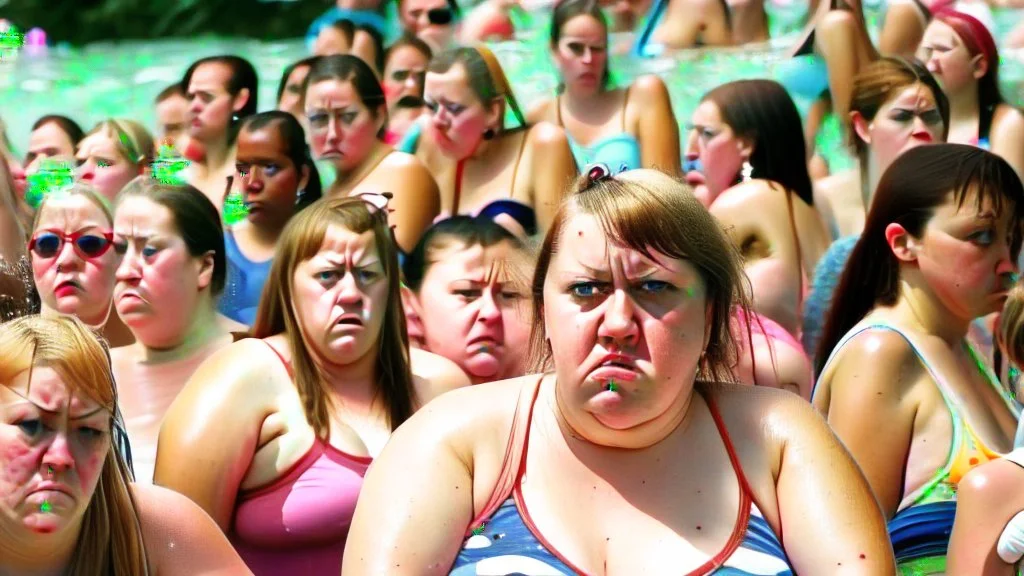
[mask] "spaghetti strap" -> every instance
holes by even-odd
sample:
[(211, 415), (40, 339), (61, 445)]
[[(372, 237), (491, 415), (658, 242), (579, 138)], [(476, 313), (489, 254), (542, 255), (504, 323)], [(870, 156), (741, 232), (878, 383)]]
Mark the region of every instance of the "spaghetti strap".
[(448, 213), (453, 217), (458, 215), (458, 211), (460, 200), (462, 179), (467, 159), (457, 160), (455, 178), (455, 184), (453, 192), (453, 201), (451, 211)]
[(702, 393), (701, 395), (706, 402), (720, 436), (725, 446), (727, 453), (740, 485), (742, 491), (751, 498), (753, 493), (741, 467), (736, 451), (723, 420), (718, 409), (717, 404), (712, 394), (708, 393)]
[(511, 495), (519, 475), (532, 420), (532, 411), (544, 376), (542, 373), (535, 382), (523, 386), (519, 393), (508, 443), (506, 447), (501, 469), (494, 491), (484, 507), (475, 517), (466, 531), (465, 537), (473, 535)]
[(797, 311), (800, 317), (803, 317), (804, 294), (805, 286), (805, 278), (804, 267), (802, 259), (802, 251), (799, 237), (795, 221), (795, 217), (792, 199), (792, 191), (785, 187), (787, 205), (787, 209), (791, 231), (793, 236), (796, 251), (798, 268), (798, 307)]
[(509, 198), (513, 198), (515, 191), (515, 184), (519, 165), (524, 151), (527, 138), (529, 134), (529, 130), (523, 130), (523, 137), (522, 137), (518, 153), (513, 169), (513, 174), (509, 194)]
[(631, 86), (625, 89), (625, 95), (621, 115), (621, 129), (624, 134), (626, 131), (626, 116)]
[(278, 358), (284, 366), (289, 376), (294, 379), (294, 376), (291, 365), (277, 349), (267, 341), (262, 339), (257, 339), (266, 345)]
[(556, 94), (555, 102), (556, 106), (556, 121), (558, 126), (564, 128), (561, 112), (561, 107), (560, 94)]

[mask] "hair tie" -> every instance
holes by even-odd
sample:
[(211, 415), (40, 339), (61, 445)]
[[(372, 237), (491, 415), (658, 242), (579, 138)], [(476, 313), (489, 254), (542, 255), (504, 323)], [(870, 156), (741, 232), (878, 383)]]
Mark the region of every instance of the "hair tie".
[(601, 181), (610, 180), (612, 177), (611, 171), (607, 165), (603, 163), (592, 163), (586, 169), (586, 174), (589, 181), (589, 186)]

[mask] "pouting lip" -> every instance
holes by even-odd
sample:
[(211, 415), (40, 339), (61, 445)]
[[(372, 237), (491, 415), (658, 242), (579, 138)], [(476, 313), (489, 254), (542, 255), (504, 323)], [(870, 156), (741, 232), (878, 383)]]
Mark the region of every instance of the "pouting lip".
[(124, 300), (125, 298), (132, 297), (137, 299), (141, 301), (145, 301), (146, 300), (140, 296), (135, 290), (126, 290), (117, 294), (117, 300)]
[(71, 279), (67, 279), (58, 283), (54, 288), (54, 292), (55, 292), (66, 286), (70, 286), (80, 290), (82, 286), (76, 281)]
[(34, 488), (30, 493), (35, 493), (43, 491), (48, 491), (59, 492), (73, 498), (74, 496), (70, 490), (65, 484), (51, 481), (47, 481), (41, 483)]
[(342, 324), (363, 326), (363, 321), (359, 314), (349, 313), (339, 316), (332, 324), (332, 326), (336, 326)]
[(691, 185), (704, 184), (706, 181), (704, 176), (700, 171), (692, 170), (686, 173), (685, 178), (686, 182)]
[(503, 341), (495, 336), (487, 335), (482, 335), (471, 339), (467, 342), (467, 346), (471, 347), (476, 344), (487, 343), (493, 344), (495, 346), (503, 346)]
[(611, 366), (632, 370), (637, 370), (636, 361), (634, 357), (621, 354), (610, 353), (612, 354), (607, 354), (600, 358), (598, 363), (596, 364), (596, 368)]

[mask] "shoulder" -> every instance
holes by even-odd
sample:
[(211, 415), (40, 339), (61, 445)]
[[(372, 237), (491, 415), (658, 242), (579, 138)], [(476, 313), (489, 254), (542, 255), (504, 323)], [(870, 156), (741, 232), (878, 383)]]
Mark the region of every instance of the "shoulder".
[[(706, 398), (713, 399), (731, 440), (738, 447), (761, 446), (769, 450), (754, 450), (755, 455), (768, 456), (768, 461), (776, 460), (773, 454), (779, 454), (773, 448), (778, 448), (789, 441), (810, 434), (828, 433), (828, 427), (823, 418), (808, 401), (791, 392), (775, 388), (722, 383), (703, 384)], [(772, 462), (773, 468), (778, 462)], [(748, 451), (741, 449), (741, 454)]]
[(995, 111), (992, 122), (992, 129), (1019, 131), (1024, 128), (1024, 111), (1005, 103), (998, 105)]
[(821, 376), (823, 382), (829, 383), (833, 399), (838, 392), (845, 398), (869, 396), (887, 396), (890, 392), (909, 389), (925, 371), (913, 346), (898, 332), (885, 328), (870, 328), (861, 331), (848, 340)]
[[(172, 406), (197, 404), (213, 409), (234, 404), (233, 412), (240, 414), (242, 406), (259, 404), (268, 401), (274, 390), (287, 372), (280, 359), (265, 341), (254, 338), (245, 338), (220, 349), (203, 362), (190, 378)], [(277, 350), (287, 357), (288, 352), (278, 345)], [(247, 399), (251, 402), (242, 403), (240, 399)]]
[(709, 210), (713, 213), (717, 210), (724, 210), (736, 208), (741, 208), (748, 213), (751, 200), (763, 198), (769, 194), (773, 193), (774, 183), (768, 180), (760, 179), (751, 179), (751, 180), (734, 185), (723, 192), (717, 197)]
[(544, 98), (533, 105), (527, 113), (527, 121), (533, 125), (542, 121), (547, 121), (552, 114), (556, 99), (554, 98)]
[(191, 523), (197, 522), (212, 521), (200, 507), (187, 497), (175, 491), (155, 485), (133, 483), (129, 485), (137, 507), (137, 511), (144, 535), (148, 541), (150, 536), (166, 536), (170, 534), (169, 528), (178, 528), (186, 531)]
[(531, 147), (536, 148), (542, 151), (547, 150), (552, 150), (562, 147), (568, 148), (568, 140), (564, 129), (552, 123), (545, 121), (541, 121), (531, 126), (527, 135), (528, 143)]
[(669, 100), (669, 93), (666, 85), (662, 79), (655, 75), (647, 75), (637, 78), (629, 88), (629, 100), (640, 104), (661, 102)]
[(410, 348), (410, 367), (415, 381), (416, 395), (422, 406), (446, 392), (471, 385), (470, 380), (457, 364), (442, 356), (416, 348)]
[(389, 154), (380, 167), (388, 172), (389, 176), (404, 180), (409, 179), (424, 180), (428, 179), (432, 181), (433, 177), (422, 160), (415, 155), (396, 150)]

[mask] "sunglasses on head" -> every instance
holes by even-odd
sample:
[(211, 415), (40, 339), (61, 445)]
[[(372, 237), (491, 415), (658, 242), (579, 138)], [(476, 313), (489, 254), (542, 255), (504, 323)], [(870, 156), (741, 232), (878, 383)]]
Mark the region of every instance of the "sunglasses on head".
[(444, 7), (446, 8), (435, 8), (427, 11), (427, 16), (430, 23), (434, 25), (446, 25), (451, 23), (454, 19), (454, 13), (450, 8)]
[(84, 259), (92, 259), (100, 257), (108, 251), (113, 244), (113, 233), (110, 231), (99, 233), (79, 231), (69, 235), (57, 230), (45, 230), (33, 236), (28, 245), (28, 249), (38, 257), (47, 259), (52, 258), (59, 254), (63, 248), (65, 241), (70, 241), (76, 253)]

